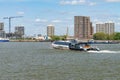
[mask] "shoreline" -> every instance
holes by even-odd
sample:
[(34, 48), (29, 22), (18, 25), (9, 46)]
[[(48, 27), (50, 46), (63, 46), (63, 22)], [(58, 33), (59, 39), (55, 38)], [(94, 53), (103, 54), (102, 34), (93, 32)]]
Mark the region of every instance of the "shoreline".
[[(95, 44), (117, 44), (118, 43), (119, 45), (120, 41), (120, 40), (94, 40), (96, 41), (91, 42), (93, 41), (89, 42), (88, 40), (88, 43)], [(53, 40), (9, 40), (9, 42), (53, 42)], [(86, 42), (86, 41), (85, 40), (85, 42)]]
[(11, 40), (8, 42), (51, 42), (53, 41), (47, 40)]
[[(35, 40), (11, 40), (8, 42), (52, 42), (54, 41), (50, 41), (44, 40), (45, 41)], [(114, 42), (89, 42), (87, 43), (94, 44), (119, 44), (120, 42), (116, 42), (112, 41)]]

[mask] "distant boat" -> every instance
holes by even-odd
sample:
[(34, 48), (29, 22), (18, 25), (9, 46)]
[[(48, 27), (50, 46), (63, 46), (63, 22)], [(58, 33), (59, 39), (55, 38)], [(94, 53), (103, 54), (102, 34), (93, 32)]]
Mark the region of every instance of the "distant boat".
[(94, 40), (92, 39), (88, 41), (88, 43), (93, 44), (116, 44), (120, 43), (120, 42), (116, 41), (118, 42), (111, 40)]
[(7, 38), (0, 38), (0, 42), (9, 42), (9, 39)]
[(56, 49), (69, 49), (69, 47), (70, 41), (55, 41), (52, 43), (52, 47)]

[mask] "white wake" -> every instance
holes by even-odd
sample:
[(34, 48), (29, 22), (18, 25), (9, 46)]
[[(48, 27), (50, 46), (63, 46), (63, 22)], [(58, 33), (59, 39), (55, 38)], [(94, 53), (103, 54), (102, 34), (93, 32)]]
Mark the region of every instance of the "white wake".
[(90, 53), (120, 53), (120, 51), (115, 51), (105, 50), (101, 50), (99, 51), (87, 51)]

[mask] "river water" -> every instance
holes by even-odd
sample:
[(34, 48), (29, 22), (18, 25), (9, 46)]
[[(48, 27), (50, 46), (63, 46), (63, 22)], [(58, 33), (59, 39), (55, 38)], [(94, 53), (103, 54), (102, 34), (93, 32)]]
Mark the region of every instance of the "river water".
[(52, 48), (50, 42), (10, 42), (6, 43), (0, 43), (0, 80), (120, 80), (120, 44), (101, 44), (93, 45), (98, 47), (102, 50), (98, 52), (94, 51), (84, 52), (65, 50), (57, 50)]

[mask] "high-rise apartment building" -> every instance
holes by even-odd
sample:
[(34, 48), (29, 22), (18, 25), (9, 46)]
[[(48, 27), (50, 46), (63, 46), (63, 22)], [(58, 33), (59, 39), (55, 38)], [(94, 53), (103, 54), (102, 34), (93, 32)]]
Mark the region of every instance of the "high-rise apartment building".
[(47, 28), (47, 36), (54, 36), (54, 26), (52, 25), (48, 25)]
[(115, 24), (113, 23), (105, 23), (105, 29), (106, 27), (105, 32), (108, 34), (113, 34), (115, 29), (114, 26), (115, 28)]
[(109, 35), (113, 33), (114, 33), (115, 28), (113, 27), (115, 27), (114, 23), (106, 23), (102, 24), (96, 24), (96, 33), (101, 32), (102, 32), (106, 34), (110, 34)]
[(105, 24), (96, 24), (96, 33), (101, 32), (105, 33)]
[(6, 36), (6, 34), (4, 30), (4, 23), (2, 22), (0, 22), (0, 36), (1, 38), (5, 38)]
[(24, 26), (16, 26), (15, 29), (15, 34), (17, 38), (22, 38), (22, 37), (24, 34)]
[(93, 29), (92, 22), (90, 22), (90, 17), (84, 16), (75, 16), (74, 19), (74, 35), (75, 39), (80, 39), (78, 40), (83, 39), (88, 39), (92, 38), (93, 33)]
[(4, 30), (4, 23), (0, 23), (0, 30)]
[(91, 21), (90, 26), (90, 32), (91, 38), (93, 36), (94, 30), (92, 23)]
[(1, 30), (0, 31), (0, 38), (5, 38), (6, 36), (6, 35), (5, 31)]

